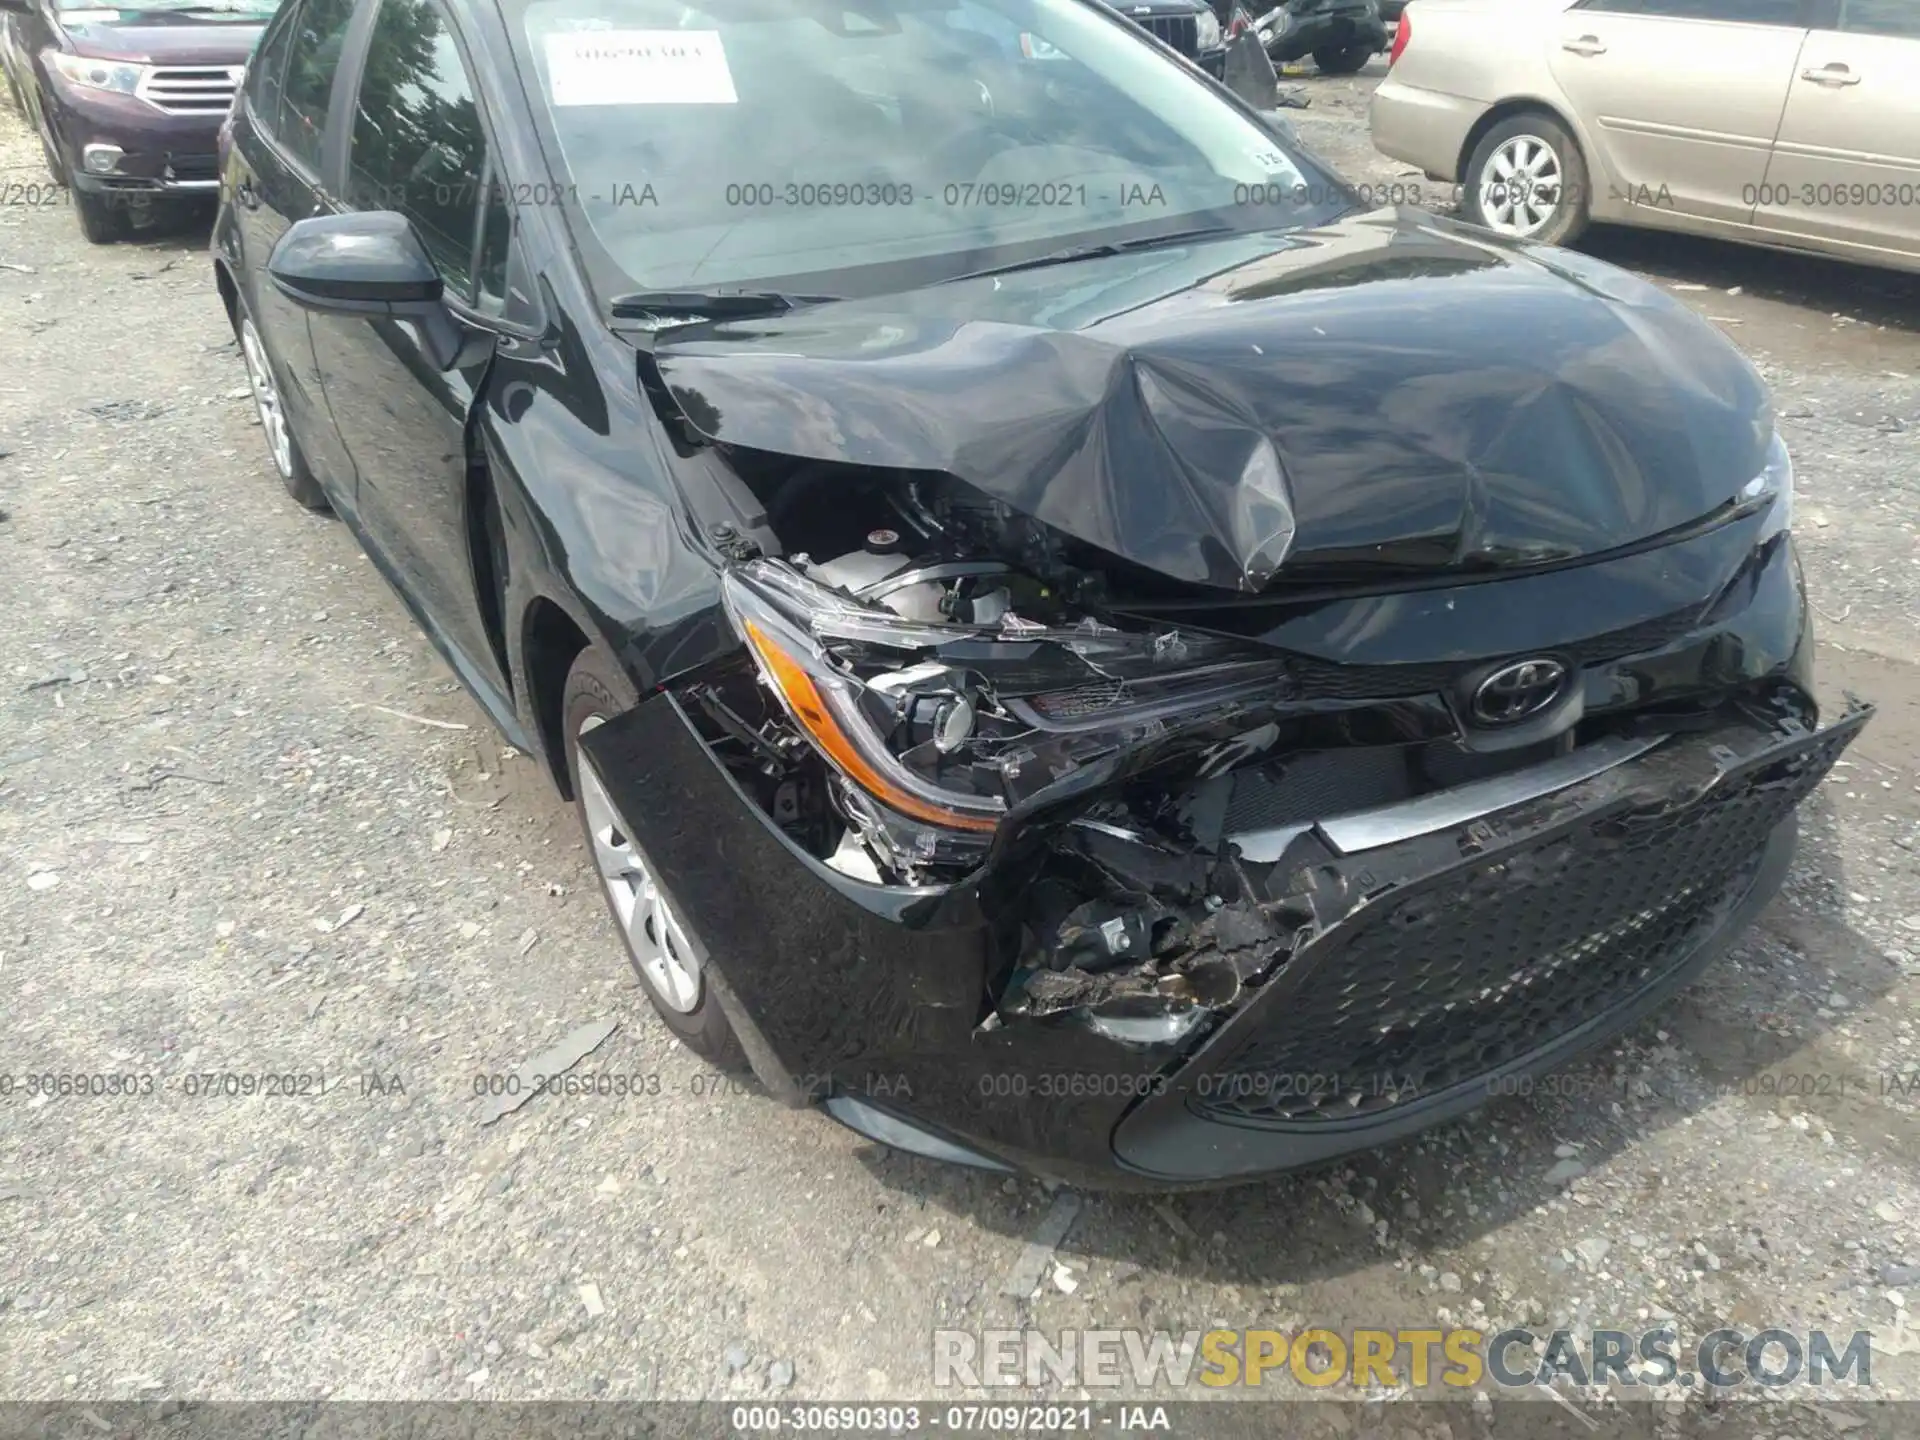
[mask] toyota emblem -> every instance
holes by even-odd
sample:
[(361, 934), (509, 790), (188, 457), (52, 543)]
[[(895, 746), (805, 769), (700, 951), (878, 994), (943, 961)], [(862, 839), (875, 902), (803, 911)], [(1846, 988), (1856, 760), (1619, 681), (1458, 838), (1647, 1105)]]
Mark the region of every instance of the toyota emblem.
[(1472, 701), (1473, 717), (1482, 724), (1492, 726), (1511, 725), (1531, 717), (1551, 706), (1563, 694), (1568, 674), (1567, 667), (1559, 661), (1547, 658), (1535, 658), (1507, 665), (1493, 672), (1475, 690)]

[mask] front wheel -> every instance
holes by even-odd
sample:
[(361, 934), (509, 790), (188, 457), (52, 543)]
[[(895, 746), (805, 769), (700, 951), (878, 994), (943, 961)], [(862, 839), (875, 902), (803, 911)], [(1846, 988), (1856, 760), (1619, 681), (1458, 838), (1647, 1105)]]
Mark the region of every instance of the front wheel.
[(236, 331), (261, 427), (277, 474), (291, 498), (306, 509), (325, 513), (331, 506), (320, 483), (309, 468), (290, 427), (265, 344), (244, 300), (236, 301)]
[(580, 739), (637, 703), (631, 685), (612, 658), (590, 645), (575, 661), (564, 684), (563, 707), (566, 758), (578, 815), (608, 908), (624, 940), (630, 962), (651, 1004), (669, 1029), (696, 1054), (722, 1070), (744, 1070), (747, 1064), (737, 1037), (707, 983), (703, 960), (660, 886), (650, 864), (615, 807), (603, 778), (580, 748)]
[(125, 203), (117, 196), (109, 192), (91, 192), (81, 189), (69, 178), (67, 182), (72, 198), (72, 205), (84, 237), (91, 243), (98, 245), (110, 244), (126, 238), (131, 230), (130, 212)]
[(1504, 236), (1557, 245), (1571, 244), (1585, 229), (1589, 218), (1587, 169), (1577, 143), (1558, 122), (1541, 114), (1522, 114), (1498, 123), (1478, 143), (1465, 171), (1464, 213), (1469, 220)]
[(1313, 51), (1313, 58), (1318, 69), (1323, 74), (1343, 76), (1358, 73), (1376, 51), (1371, 47), (1363, 44), (1337, 48), (1324, 48)]

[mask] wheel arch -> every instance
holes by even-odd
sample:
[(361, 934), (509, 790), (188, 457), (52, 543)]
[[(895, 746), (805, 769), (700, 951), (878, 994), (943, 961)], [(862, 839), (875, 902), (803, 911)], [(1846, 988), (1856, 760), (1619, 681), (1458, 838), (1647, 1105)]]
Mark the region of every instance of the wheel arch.
[(216, 254), (213, 263), (217, 290), (231, 326), (237, 330), (239, 301), (237, 284), (225, 256)]
[(561, 797), (574, 799), (566, 757), (563, 706), (567, 676), (579, 655), (593, 643), (588, 632), (566, 607), (545, 594), (534, 594), (526, 603), (519, 617), (520, 670), (525, 692), (524, 709), (541, 749), (550, 777)]
[(1579, 148), (1581, 161), (1586, 167), (1590, 182), (1596, 168), (1594, 152), (1578, 125), (1564, 109), (1539, 97), (1523, 96), (1502, 100), (1477, 119), (1464, 138), (1455, 165), (1455, 173), (1462, 188), (1470, 183), (1469, 167), (1474, 154), (1485, 137), (1494, 127), (1509, 119), (1528, 114), (1537, 114), (1551, 120), (1567, 133)]

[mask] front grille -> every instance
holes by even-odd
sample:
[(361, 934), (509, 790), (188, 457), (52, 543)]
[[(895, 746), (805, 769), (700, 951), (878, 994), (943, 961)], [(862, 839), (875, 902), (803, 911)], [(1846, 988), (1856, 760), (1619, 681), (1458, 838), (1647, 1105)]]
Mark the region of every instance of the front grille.
[(1850, 728), (1727, 782), (1692, 804), (1663, 809), (1656, 803), (1614, 812), (1538, 846), (1500, 852), (1370, 905), (1318, 943), (1332, 946), (1317, 958), (1311, 945), (1289, 963), (1309, 967), (1285, 996), (1274, 996), (1270, 1023), (1258, 1026), (1198, 1083), (1188, 1102), (1201, 1116), (1233, 1124), (1286, 1126), (1351, 1120), (1436, 1094), (1520, 1060), (1639, 995), (1677, 969), (1743, 897), (1772, 831), (1819, 781), (1853, 734)]
[(1101, 679), (1068, 689), (1037, 694), (1030, 697), (1030, 702), (1035, 710), (1050, 720), (1067, 721), (1082, 719), (1111, 708), (1121, 702), (1125, 694), (1125, 683), (1119, 680)]
[(1136, 22), (1164, 43), (1181, 54), (1191, 56), (1197, 55), (1197, 20), (1190, 16), (1136, 17)]
[(203, 66), (199, 67), (158, 67), (149, 72), (140, 83), (136, 93), (162, 111), (172, 115), (225, 116), (244, 75), (244, 66)]
[(1357, 746), (1344, 749), (1302, 753), (1275, 764), (1232, 771), (1224, 825), (1226, 834), (1292, 824), (1407, 799), (1412, 787), (1405, 746)]
[[(1382, 665), (1349, 665), (1291, 652), (1287, 658), (1288, 671), (1299, 687), (1299, 698), (1309, 700), (1356, 700), (1387, 699), (1446, 692), (1467, 672), (1486, 661)], [(1570, 656), (1576, 666), (1593, 666), (1656, 650), (1684, 636), (1699, 623), (1699, 609), (1688, 609), (1598, 636), (1572, 645), (1547, 648)]]

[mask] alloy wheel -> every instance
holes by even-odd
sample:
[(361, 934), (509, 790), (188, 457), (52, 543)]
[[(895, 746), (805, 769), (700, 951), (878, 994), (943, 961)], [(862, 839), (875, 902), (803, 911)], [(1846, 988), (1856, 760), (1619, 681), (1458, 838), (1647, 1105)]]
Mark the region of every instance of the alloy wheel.
[[(635, 964), (660, 1001), (679, 1013), (690, 1014), (700, 1006), (703, 989), (700, 962), (631, 838), (624, 833), (622, 823), (590, 758), (583, 752), (578, 753), (578, 788), (595, 864)], [(581, 737), (605, 722), (602, 716), (588, 716), (577, 731)]]
[(260, 336), (251, 317), (246, 315), (241, 322), (241, 341), (243, 356), (260, 420), (276, 467), (283, 478), (291, 478), (293, 471), (291, 439), (279, 396)]
[(1562, 202), (1565, 182), (1559, 157), (1545, 141), (1534, 135), (1515, 135), (1500, 145), (1490, 156), (1479, 178), (1479, 209), (1487, 227), (1504, 234), (1522, 238), (1537, 234), (1549, 224)]

